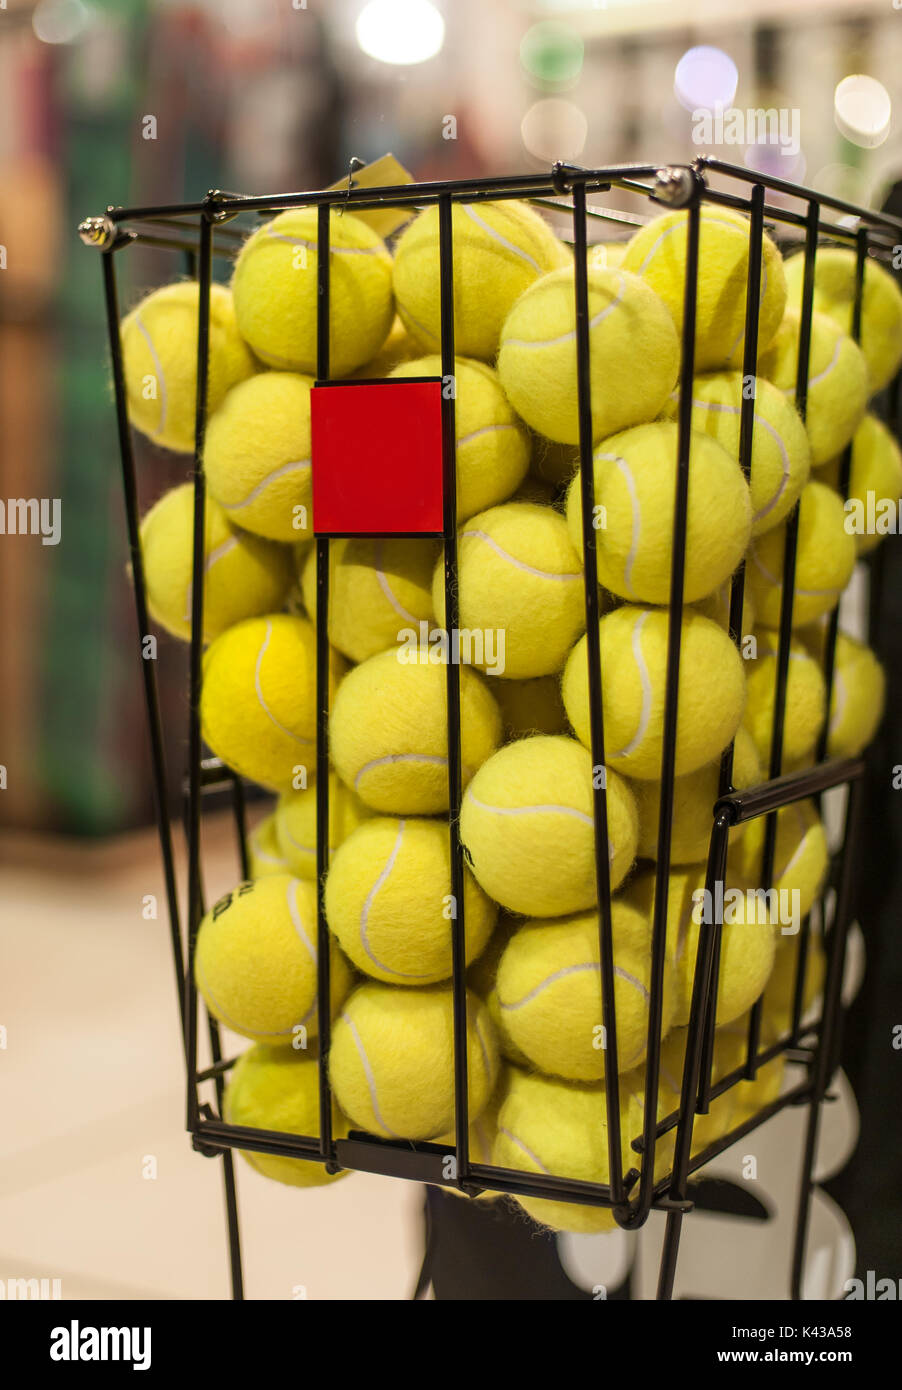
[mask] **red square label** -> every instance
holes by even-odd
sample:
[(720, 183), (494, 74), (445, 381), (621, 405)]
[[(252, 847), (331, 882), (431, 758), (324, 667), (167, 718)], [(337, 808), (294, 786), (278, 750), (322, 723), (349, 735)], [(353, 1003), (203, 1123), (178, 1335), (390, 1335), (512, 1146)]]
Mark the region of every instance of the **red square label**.
[(311, 392), (313, 524), (315, 534), (324, 536), (442, 534), (443, 528), (442, 381), (401, 379), (383, 382), (321, 384)]

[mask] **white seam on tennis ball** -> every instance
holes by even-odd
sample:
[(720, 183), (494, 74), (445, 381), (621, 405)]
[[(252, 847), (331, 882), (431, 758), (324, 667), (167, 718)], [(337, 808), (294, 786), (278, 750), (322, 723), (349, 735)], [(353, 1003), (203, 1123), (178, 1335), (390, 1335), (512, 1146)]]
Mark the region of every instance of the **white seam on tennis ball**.
[[(843, 591), (843, 587), (837, 586), (832, 586), (825, 588), (809, 588), (803, 587), (796, 583), (794, 590), (795, 595), (805, 597), (812, 597), (839, 596)], [(775, 576), (769, 571), (761, 561), (757, 553), (756, 547), (752, 545), (749, 552), (752, 560), (756, 567), (768, 582), (775, 586), (782, 588), (782, 579)]]
[[(295, 839), (290, 829), (283, 825), (283, 834), (295, 849), (304, 854), (313, 855), (316, 851), (316, 846), (305, 845)], [(332, 847), (330, 847), (330, 855), (332, 851)]]
[(389, 877), (395, 865), (402, 846), (405, 822), (405, 818), (400, 818), (398, 825), (398, 830), (395, 842), (383, 868), (367, 895), (360, 913), (359, 932), (361, 943), (368, 957), (380, 970), (403, 979), (416, 980), (428, 979), (430, 971), (421, 973), (401, 971), (387, 965), (378, 958), (370, 947), (367, 931), (369, 912), (375, 897)]
[(305, 469), (311, 469), (311, 459), (289, 462), (274, 469), (261, 480), (244, 498), (232, 503), (219, 502), (220, 506), (227, 511), (239, 510), (252, 504), (265, 490), (274, 481), (290, 472)]
[(527, 1145), (509, 1130), (505, 1127), (499, 1126), (499, 1134), (505, 1135), (513, 1145), (517, 1148), (546, 1175), (550, 1175), (551, 1170), (547, 1168), (533, 1151), (529, 1149)]
[(400, 1138), (387, 1124), (382, 1116), (378, 1101), (375, 1079), (370, 1062), (358, 1030), (353, 1020), (347, 1012), (343, 1012), (341, 1018), (349, 1029), (361, 1062), (374, 1116), (378, 1125), (380, 1125), (385, 1133), (394, 1138)]
[(296, 895), (296, 888), (298, 880), (292, 878), (286, 888), (286, 898), (290, 916), (296, 933), (306, 948), (313, 963), (316, 964), (317, 958), (317, 953), (307, 934), (300, 916)]
[[(641, 276), (664, 240), (680, 230), (688, 230), (688, 221), (685, 217), (672, 222), (668, 227), (661, 230), (651, 245), (639, 268), (635, 273)], [(742, 229), (728, 219), (713, 215), (705, 217), (702, 225), (716, 224), (727, 227), (732, 231), (744, 235)], [(701, 239), (701, 225), (699, 239)]]
[(843, 341), (843, 335), (840, 334), (837, 338), (834, 346), (834, 350), (831, 358), (827, 365), (823, 370), (813, 377), (809, 373), (808, 387), (809, 393), (812, 387), (820, 383), (831, 371), (838, 361)]
[(415, 625), (420, 620), (406, 609), (397, 598), (390, 585), (382, 567), (382, 539), (376, 539), (374, 549), (374, 567), (377, 581), (392, 609), (397, 613), (399, 617)]
[(630, 756), (644, 739), (650, 718), (652, 701), (652, 689), (648, 669), (642, 653), (641, 644), (642, 630), (651, 612), (646, 610), (637, 619), (633, 627), (631, 638), (632, 653), (637, 666), (642, 686), (642, 702), (637, 729), (631, 740), (613, 756), (622, 757)]
[[(766, 419), (757, 412), (752, 412), (755, 428), (764, 428), (776, 442), (781, 455), (782, 465), (782, 480), (776, 491), (766, 505), (753, 513), (752, 520), (753, 524), (766, 517), (778, 503), (788, 485), (791, 471), (788, 453), (781, 435)], [(736, 415), (741, 415), (741, 407), (732, 406), (727, 403), (708, 402), (703, 400), (693, 399), (691, 407)]]
[[(237, 535), (232, 534), (210, 552), (205, 561), (204, 568), (204, 574), (209, 575), (214, 564), (236, 547), (239, 543)], [(186, 604), (183, 621), (190, 623), (192, 615), (193, 591), (193, 579), (189, 579), (186, 592)]]
[[(481, 1022), (478, 1013), (473, 1028), (479, 1042), (482, 1055), (485, 1073), (487, 1080), (491, 1075), (491, 1071), (488, 1047), (481, 1030)], [(468, 1025), (469, 1027), (470, 1008), (467, 1011)]]
[(154, 364), (160, 391), (160, 415), (155, 432), (159, 434), (165, 429), (168, 406), (168, 396), (164, 372), (154, 344), (150, 335), (139, 315), (136, 314), (133, 321), (143, 337)]
[[(267, 228), (266, 233), (267, 239), (273, 240), (301, 247), (318, 252), (318, 242), (307, 238), (298, 237), (285, 233), (276, 233)], [(354, 254), (379, 255), (383, 249), (379, 246), (365, 247), (347, 247), (333, 245), (330, 239), (330, 255), (337, 254)]]
[(834, 734), (839, 724), (844, 716), (847, 697), (847, 688), (840, 668), (837, 662), (834, 667), (834, 680), (831, 701), (831, 712), (828, 727), (828, 736)]
[[(203, 996), (210, 999), (215, 1007), (210, 1011), (233, 1031), (246, 1036), (247, 1025), (240, 1024), (227, 1013), (211, 989), (200, 959), (199, 955), (195, 955), (195, 972), (198, 979), (198, 985)], [(269, 1031), (256, 1028), (251, 1029), (256, 1038), (280, 1038), (290, 1035), (296, 1025), (292, 1024), (287, 1028), (274, 1031)]]
[(590, 827), (594, 827), (594, 820), (592, 816), (575, 808), (559, 804), (534, 804), (525, 806), (509, 807), (496, 806), (482, 801), (473, 794), (472, 787), (468, 787), (466, 793), (467, 798), (477, 807), (493, 814), (513, 816), (548, 812), (559, 813), (577, 818)]
[[(502, 347), (516, 347), (541, 348), (560, 345), (576, 338), (576, 328), (552, 338), (541, 340), (533, 340), (509, 338), (502, 342)], [(589, 332), (593, 329), (622, 303), (624, 296), (624, 290), (622, 280), (622, 275), (618, 272), (618, 278), (621, 283), (616, 297), (595, 314), (589, 321)]]
[[(802, 802), (792, 804), (784, 809), (794, 812), (798, 822), (799, 841), (786, 862), (781, 869), (774, 869), (774, 882), (782, 880), (791, 869), (796, 861), (804, 851), (806, 843), (808, 831), (813, 828), (813, 824), (809, 825), (806, 821), (802, 808)], [(778, 825), (778, 839), (779, 837), (779, 823)]]
[(487, 434), (508, 430), (518, 431), (519, 427), (515, 422), (507, 422), (505, 423), (498, 423), (484, 426), (464, 436), (459, 437), (456, 442), (458, 449), (462, 446)]
[[(358, 771), (355, 776), (354, 785), (355, 790), (359, 788), (360, 782), (366, 773), (380, 766), (409, 762), (420, 763), (426, 763), (443, 767), (447, 767), (447, 758), (441, 755), (435, 755), (412, 753), (405, 754), (388, 754), (365, 763)], [(465, 765), (462, 771), (466, 777), (468, 770)]]
[[(519, 1000), (507, 1003), (499, 1000), (499, 1006), (504, 1012), (518, 1009), (531, 1002), (547, 988), (559, 980), (571, 975), (588, 971), (600, 973), (600, 964), (596, 962), (584, 962), (561, 968), (549, 975)], [(623, 968), (615, 963), (614, 970), (615, 975), (636, 987), (647, 1001), (649, 997), (648, 990), (642, 982)]]
[(264, 863), (282, 864), (284, 861), (281, 856), (273, 854), (261, 847), (259, 838), (260, 832), (259, 827), (252, 833), (251, 840), (251, 851), (255, 858)]
[(543, 267), (523, 249), (503, 236), (483, 218), (479, 216), (471, 204), (462, 204), (463, 212), (478, 226), (488, 233), (491, 238), (496, 241), (515, 256), (531, 265), (539, 275), (543, 273)]
[(632, 572), (637, 556), (641, 530), (641, 509), (634, 476), (626, 459), (621, 456), (612, 454), (596, 454), (596, 460), (612, 461), (616, 463), (624, 479), (630, 498), (632, 518), (632, 527), (630, 548), (624, 564), (624, 582), (629, 592), (628, 597), (636, 597), (631, 580)]
[(259, 703), (264, 712), (277, 729), (301, 745), (312, 746), (315, 741), (298, 734), (281, 724), (269, 708), (262, 691), (260, 680), (260, 674), (262, 662), (267, 650), (272, 633), (272, 622), (267, 618), (266, 633), (256, 658), (254, 676), (255, 692)]
[(461, 533), (460, 539), (472, 538), (484, 541), (496, 554), (501, 559), (508, 562), (516, 569), (543, 579), (555, 581), (571, 581), (582, 580), (582, 571), (575, 573), (570, 572), (558, 573), (544, 571), (526, 563), (508, 552), (495, 541), (488, 533), (478, 529), (466, 530)]

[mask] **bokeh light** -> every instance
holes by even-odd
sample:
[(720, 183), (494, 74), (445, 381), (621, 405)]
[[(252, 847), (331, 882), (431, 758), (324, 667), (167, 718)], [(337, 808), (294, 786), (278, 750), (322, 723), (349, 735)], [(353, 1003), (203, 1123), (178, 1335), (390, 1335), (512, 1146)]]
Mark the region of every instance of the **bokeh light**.
[(835, 90), (834, 101), (834, 117), (837, 128), (852, 143), (865, 148), (873, 148), (883, 143), (889, 132), (891, 116), (891, 99), (885, 87), (875, 78), (862, 74), (854, 74), (846, 77), (840, 81)]
[(520, 59), (523, 69), (531, 79), (546, 87), (563, 87), (575, 84), (581, 72), (584, 56), (584, 42), (575, 30), (564, 24), (549, 21), (536, 24), (524, 35), (520, 47)]
[(33, 30), (37, 38), (43, 42), (53, 44), (69, 44), (75, 42), (87, 29), (93, 17), (91, 10), (80, 0), (40, 0), (34, 10), (32, 21)]
[(537, 158), (551, 163), (557, 160), (572, 160), (581, 154), (588, 136), (588, 122), (584, 112), (572, 102), (561, 98), (547, 98), (536, 103), (525, 113), (521, 125), (521, 137), (526, 150)]
[(727, 107), (732, 103), (738, 84), (738, 69), (728, 54), (713, 46), (698, 46), (687, 50), (677, 64), (674, 76), (674, 93), (680, 104), (690, 112), (700, 109), (714, 110), (717, 106)]
[(783, 146), (773, 143), (756, 143), (746, 146), (743, 161), (748, 168), (769, 176), (797, 182), (803, 181), (806, 168), (805, 155), (801, 152), (786, 151)]
[(426, 61), (439, 53), (444, 43), (445, 25), (443, 17), (429, 0), (371, 0), (361, 12), (356, 23), (356, 36), (361, 49), (369, 56), (387, 64), (410, 65)]

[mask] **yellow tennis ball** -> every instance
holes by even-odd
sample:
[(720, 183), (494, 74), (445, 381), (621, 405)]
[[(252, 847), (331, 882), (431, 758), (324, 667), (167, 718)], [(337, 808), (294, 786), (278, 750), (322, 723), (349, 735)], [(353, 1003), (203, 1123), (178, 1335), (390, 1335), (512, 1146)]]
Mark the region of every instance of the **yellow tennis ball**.
[[(496, 372), (483, 362), (458, 356), (455, 360), (454, 392), (455, 406), (457, 520), (462, 521), (512, 496), (526, 476), (530, 457), (530, 442), (528, 433), (506, 397)], [(442, 359), (435, 355), (408, 361), (392, 370), (392, 379), (442, 376)]]
[[(452, 210), (454, 318), (456, 352), (488, 362), (494, 361), (503, 322), (515, 301), (541, 274), (568, 263), (569, 253), (541, 216), (524, 202), (455, 203)], [(440, 344), (440, 281), (439, 208), (431, 205), (405, 229), (396, 246), (393, 279), (398, 312), (413, 339), (421, 342), (424, 350), (438, 351)]]
[[(579, 1084), (514, 1068), (498, 1118), (498, 1132), (491, 1159), (496, 1166), (538, 1174), (608, 1185), (610, 1181), (606, 1092), (604, 1086)], [(587, 1234), (615, 1230), (616, 1224), (610, 1207), (517, 1195), (516, 1201), (538, 1223), (549, 1228)], [(630, 1148), (628, 1097), (621, 1091), (621, 1131), (623, 1172), (635, 1166), (636, 1155)]]
[[(315, 1138), (320, 1135), (318, 1062), (298, 1054), (293, 1049), (257, 1044), (240, 1056), (229, 1076), (223, 1100), (223, 1119), (229, 1124)], [(320, 1162), (241, 1150), (243, 1157), (253, 1169), (263, 1176), (290, 1186), (311, 1187), (329, 1184), (349, 1175), (347, 1169), (331, 1175)], [(347, 1123), (333, 1105), (332, 1128), (334, 1137), (344, 1137), (347, 1132)]]
[(627, 242), (597, 242), (588, 248), (588, 265), (601, 268), (616, 269), (621, 267), (625, 258)]
[(522, 919), (512, 917), (503, 910), (499, 915), (496, 926), (488, 943), (480, 955), (469, 967), (467, 974), (467, 985), (485, 1003), (497, 1036), (499, 1051), (502, 1056), (520, 1066), (529, 1067), (530, 1063), (511, 1038), (501, 1013), (497, 990), (497, 968), (504, 951), (512, 936), (522, 923)]
[[(832, 693), (831, 697), (827, 751), (830, 757), (856, 757), (871, 743), (883, 717), (886, 698), (886, 678), (883, 668), (872, 650), (865, 644), (841, 632), (837, 632)], [(813, 649), (818, 660), (822, 659), (818, 647)]]
[[(816, 468), (842, 451), (852, 438), (865, 412), (867, 397), (867, 367), (862, 352), (852, 339), (843, 334), (834, 321), (826, 315), (813, 313), (810, 339), (806, 429), (811, 449), (811, 465)], [(792, 401), (795, 396), (800, 328), (800, 312), (789, 308), (772, 342), (759, 358), (759, 374), (774, 384)]]
[(276, 813), (270, 813), (261, 820), (247, 838), (248, 863), (250, 878), (254, 880), (274, 874), (283, 874), (291, 872), (286, 861), (282, 856), (276, 832)]
[[(317, 788), (315, 778), (305, 789), (286, 793), (280, 798), (274, 818), (274, 833), (279, 850), (290, 872), (303, 879), (316, 879), (317, 825)], [(331, 771), (329, 776), (330, 860), (336, 848), (372, 813)]]
[[(596, 902), (593, 796), (593, 773), (590, 754), (574, 740), (565, 736), (535, 736), (508, 743), (484, 764), (468, 786), (462, 802), (460, 828), (468, 862), (483, 889), (507, 910), (530, 916), (551, 917), (588, 908)], [(624, 878), (635, 858), (637, 827), (635, 801), (626, 783), (609, 769), (607, 773), (607, 812), (611, 887), (616, 888)]]
[[(270, 366), (317, 375), (318, 256), (317, 245), (318, 210), (312, 207), (283, 212), (261, 227), (244, 244), (236, 262), (232, 283), (236, 317), (241, 332), (256, 354)], [(350, 214), (333, 211), (330, 218), (330, 376), (342, 378), (375, 356), (390, 335), (394, 314), (391, 284), (392, 260), (381, 238), (364, 222)]]
[[(821, 482), (811, 481), (803, 489), (799, 503), (798, 531), (792, 616), (793, 626), (805, 626), (835, 608), (852, 575), (856, 559), (855, 538), (846, 530), (843, 503), (838, 493)], [(746, 580), (752, 596), (758, 623), (777, 630), (780, 624), (783, 589), (782, 583), (786, 536), (785, 522), (755, 540), (750, 546), (746, 570)]]
[[(282, 873), (240, 884), (218, 901), (202, 920), (197, 936), (194, 965), (195, 982), (211, 1014), (230, 1029), (256, 1041), (303, 1049), (317, 1030), (317, 927), (315, 886)], [(333, 1010), (338, 1008), (351, 987), (351, 970), (336, 946), (331, 957), (331, 997)]]
[[(747, 386), (741, 372), (722, 371), (700, 375), (694, 379), (692, 394), (692, 430), (706, 433), (720, 443), (735, 460), (739, 460), (742, 400), (748, 391), (754, 397), (754, 415), (749, 482), (752, 511), (752, 535), (757, 536), (771, 529), (787, 516), (809, 478), (811, 453), (805, 428), (794, 406), (777, 387), (761, 376)], [(676, 392), (665, 411), (669, 418), (676, 419), (679, 397)]]
[[(512, 938), (499, 963), (497, 984), (500, 1013), (514, 1042), (539, 1070), (575, 1081), (600, 1081), (605, 1078), (607, 1041), (602, 1015), (598, 916), (594, 913), (526, 923)], [(614, 990), (619, 1071), (628, 1071), (645, 1058), (651, 969), (649, 950), (617, 941), (621, 917), (640, 917), (627, 903), (612, 903), (614, 942)], [(662, 1035), (670, 1028), (673, 999), (672, 964), (667, 960)], [(626, 932), (638, 932), (646, 926), (644, 918), (638, 923), (627, 923)]]
[[(200, 708), (202, 732), (205, 742), (228, 766), (252, 780), (277, 791), (287, 791), (316, 770), (316, 669), (315, 640), (312, 626), (306, 619), (277, 613), (239, 623), (220, 636), (205, 653)], [(337, 679), (343, 667), (342, 659), (332, 656), (332, 681)]]
[[(888, 384), (902, 363), (902, 294), (894, 277), (874, 259), (868, 258), (865, 263), (861, 321), (861, 346), (867, 363), (870, 395)], [(818, 250), (815, 260), (814, 309), (829, 316), (845, 334), (851, 334), (858, 255), (850, 248), (826, 247)], [(790, 258), (785, 263), (786, 279), (790, 302), (801, 307), (805, 257), (801, 254)]]
[[(899, 529), (900, 503), (902, 496), (902, 451), (888, 427), (875, 415), (867, 413), (853, 436), (847, 500), (844, 505), (846, 529), (854, 534), (858, 555), (873, 551), (886, 534), (897, 534)], [(840, 460), (836, 459), (823, 466), (818, 479), (838, 489), (840, 478)]]
[(312, 535), (312, 496), (310, 402), (312, 379), (291, 372), (262, 372), (232, 388), (208, 422), (203, 463), (209, 491), (236, 526), (273, 540), (295, 543)]
[[(732, 583), (728, 581), (706, 598), (699, 601), (694, 605), (697, 611), (709, 618), (728, 631), (730, 615)], [(751, 634), (755, 625), (755, 611), (748, 584), (743, 585), (743, 600), (740, 636)]]
[[(695, 369), (701, 371), (742, 366), (745, 329), (750, 224), (747, 218), (727, 208), (702, 206), (700, 220)], [(682, 329), (685, 287), (688, 214), (681, 210), (663, 214), (636, 232), (626, 247), (622, 268), (641, 277), (665, 302), (678, 331)], [(771, 238), (765, 234), (762, 247), (761, 292), (758, 323), (759, 349), (766, 347), (778, 329), (786, 305), (786, 286), (781, 255)]]
[[(354, 1128), (386, 1137), (427, 1140), (449, 1132), (454, 1125), (454, 1040), (451, 986), (440, 985), (407, 990), (369, 980), (357, 988), (349, 998), (333, 1030), (329, 1067), (335, 1098)], [(484, 1003), (467, 993), (467, 1054), (469, 1121), (477, 1119), (492, 1095), (498, 1075), (497, 1041)]]
[[(236, 529), (218, 504), (208, 496), (205, 503), (204, 587), (203, 638), (207, 643), (241, 620), (281, 608), (291, 582), (291, 558), (288, 549)], [(165, 493), (142, 518), (140, 534), (148, 606), (151, 617), (170, 634), (190, 641), (192, 596), (194, 487), (187, 482)]]
[[(469, 1125), (468, 1149), (471, 1162), (491, 1166), (493, 1148), (498, 1132), (498, 1118), (501, 1107), (509, 1091), (512, 1069), (503, 1062), (499, 1066), (498, 1080), (490, 1099), (475, 1121)], [(447, 1181), (443, 1190), (456, 1196), (469, 1200), (468, 1194), (463, 1193), (453, 1184), (456, 1170), (449, 1168), (445, 1174)], [(491, 1189), (485, 1189), (471, 1199), (484, 1202), (499, 1200), (505, 1194)], [(450, 1131), (431, 1142), (453, 1148), (455, 1144), (454, 1132)]]
[[(829, 867), (829, 857), (826, 833), (814, 802), (807, 800), (789, 804), (778, 810), (773, 876), (771, 882), (763, 883), (762, 874), (767, 817), (762, 815), (748, 823), (745, 834), (739, 843), (731, 846), (730, 858), (737, 874), (750, 883), (776, 889), (782, 900), (784, 894), (798, 894), (798, 898), (786, 899), (796, 930), (823, 888)], [(784, 911), (781, 903), (780, 920), (784, 922)]]
[[(443, 821), (413, 817), (401, 819), (376, 817), (359, 826), (337, 850), (326, 881), (325, 898), (328, 924), (354, 965), (373, 978), (400, 986), (419, 986), (437, 983), (452, 976), (452, 923), (458, 914), (452, 897), (448, 826)], [(488, 943), (497, 915), (497, 908), (480, 889), (469, 870), (464, 870), (464, 906), (467, 961), (476, 957)]]
[[(570, 541), (566, 520), (552, 508), (525, 502), (510, 502), (471, 517), (458, 536), (459, 633), (462, 659), (494, 675), (520, 680), (559, 672), (574, 641), (585, 626), (585, 594), (580, 560)], [(444, 563), (439, 559), (433, 578), (433, 602), (438, 624), (445, 626)]]
[(353, 378), (366, 381), (380, 380), (388, 376), (395, 367), (418, 356), (420, 349), (410, 336), (400, 316), (396, 315), (388, 336), (374, 357), (357, 369), (351, 374)]
[[(661, 1054), (658, 1111), (657, 1117), (659, 1121), (680, 1110), (683, 1075), (688, 1034), (688, 1028), (672, 1028), (662, 1045)], [(696, 1115), (693, 1124), (691, 1155), (696, 1155), (728, 1133), (735, 1122), (735, 1091), (730, 1089), (712, 1101), (708, 1113)], [(642, 1086), (632, 1089), (631, 1098), (639, 1112), (639, 1120), (631, 1122), (631, 1128), (638, 1128), (644, 1118), (645, 1092), (645, 1076), (642, 1068), (641, 1073)], [(675, 1127), (658, 1141), (661, 1146), (669, 1142), (668, 1162), (672, 1162), (675, 1147), (676, 1133)], [(715, 1033), (715, 1080), (719, 1058), (717, 1054), (718, 1037)]]
[[(670, 856), (674, 865), (706, 861), (714, 820), (713, 809), (720, 793), (720, 758), (696, 771), (674, 779), (672, 803), (673, 807)], [(657, 852), (661, 791), (661, 781), (637, 781), (631, 784), (637, 801), (639, 832), (637, 853), (644, 858), (657, 859)], [(736, 732), (734, 747), (733, 784), (738, 791), (760, 784), (764, 777), (757, 749), (750, 735), (741, 724)]]
[[(768, 1029), (778, 1037), (785, 1035), (791, 1027), (801, 946), (801, 938), (782, 938), (776, 951), (773, 971), (764, 994), (762, 1018)], [(803, 987), (801, 1019), (810, 1016), (823, 992), (826, 974), (827, 958), (822, 939), (816, 931), (809, 934)]]
[[(120, 328), (128, 412), (131, 423), (156, 443), (178, 452), (194, 453), (195, 444), (199, 297), (199, 285), (193, 281), (167, 285), (149, 294), (123, 320)], [(209, 327), (208, 414), (216, 410), (231, 387), (253, 375), (257, 368), (252, 355), (239, 332), (231, 294), (225, 287), (211, 284)]]
[[(630, 426), (654, 419), (660, 413), (677, 379), (680, 345), (666, 305), (640, 279), (623, 271), (589, 267), (588, 276), (590, 356), (589, 368), (593, 440), (604, 438)], [(574, 273), (569, 265), (538, 280), (513, 306), (503, 326), (497, 366), (502, 385), (516, 411), (536, 431), (554, 441), (570, 445), (579, 443)]]
[[(445, 658), (439, 649), (423, 647), (382, 651), (349, 671), (337, 691), (330, 723), (332, 759), (342, 779), (374, 810), (395, 815), (436, 814), (448, 809), (448, 733)], [(464, 786), (500, 743), (502, 716), (484, 680), (465, 666), (460, 671), (462, 777)]]
[[(420, 632), (420, 625), (433, 626), (432, 577), (438, 546), (435, 541), (418, 538), (353, 537), (333, 540), (330, 545), (329, 641), (353, 661), (360, 662), (402, 641), (401, 632)], [(315, 547), (305, 551), (300, 572), (305, 608), (315, 622), (317, 559)]]
[[(599, 582), (611, 592), (631, 601), (666, 604), (670, 597), (679, 427), (667, 421), (635, 426), (600, 442), (594, 453), (596, 550)], [(688, 498), (684, 600), (689, 603), (709, 595), (732, 574), (745, 554), (750, 535), (751, 513), (749, 489), (740, 466), (717, 441), (694, 431), (690, 443), (690, 476)], [(582, 525), (581, 479), (577, 474), (567, 492), (567, 523), (572, 543), (582, 554)]]
[(560, 692), (560, 681), (556, 674), (523, 680), (505, 680), (495, 682), (492, 688), (501, 711), (505, 732), (510, 738), (536, 733), (549, 735), (566, 733), (567, 723)]
[[(609, 766), (630, 777), (653, 780), (661, 778), (669, 612), (626, 605), (604, 616), (599, 625), (601, 658), (605, 756)], [(745, 696), (745, 682), (741, 659), (729, 636), (715, 623), (688, 608), (682, 617), (675, 770), (678, 777), (694, 771), (717, 756), (730, 743), (740, 722)], [(576, 735), (588, 748), (590, 739), (587, 641), (584, 636), (574, 647), (564, 670), (562, 689), (566, 712)], [(716, 702), (709, 699), (712, 690), (717, 690)]]
[[(802, 642), (793, 639), (790, 645), (783, 740), (783, 762), (790, 765), (802, 761), (814, 750), (826, 713), (826, 691), (822, 671)], [(742, 722), (753, 737), (764, 768), (769, 769), (776, 685), (778, 633), (757, 629), (755, 635), (755, 654), (746, 660), (747, 696)]]
[[(724, 1093), (722, 1099), (733, 1097), (733, 1127), (739, 1127), (779, 1097), (786, 1063), (785, 1054), (779, 1054), (759, 1068), (755, 1081), (741, 1080)], [(713, 1077), (715, 1083), (745, 1065), (748, 1048), (749, 1015), (744, 1016), (716, 1030)], [(778, 1041), (779, 1034), (766, 1015), (762, 1012), (759, 1039), (759, 1052)], [(776, 963), (768, 987), (770, 988), (778, 968)], [(782, 954), (778, 948), (777, 962)]]

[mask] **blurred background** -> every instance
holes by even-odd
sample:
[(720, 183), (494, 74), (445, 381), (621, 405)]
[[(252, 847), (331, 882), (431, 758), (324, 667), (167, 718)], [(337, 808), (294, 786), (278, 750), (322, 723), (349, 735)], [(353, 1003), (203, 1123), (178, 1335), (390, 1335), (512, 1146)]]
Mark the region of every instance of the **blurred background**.
[[(391, 151), (417, 180), (526, 172), (565, 158), (583, 164), (686, 162), (704, 151), (867, 205), (883, 206), (902, 175), (902, 0), (536, 0), (1, 0), (0, 38), (0, 498), (60, 498), (63, 518), (59, 545), (34, 536), (0, 536), (0, 765), (6, 991), (0, 1025), (27, 1042), (28, 1063), (12, 1071), (13, 1041), (0, 1085), (19, 1126), (8, 1134), (0, 1212), (2, 1273), (65, 1273), (68, 1295), (225, 1297), (225, 1255), (217, 1177), (189, 1151), (181, 1132), (182, 1078), (166, 928), (140, 908), (161, 887), (152, 820), (145, 720), (136, 649), (98, 254), (80, 244), (77, 222), (106, 208), (198, 200), (212, 187), (250, 194), (318, 188), (346, 175), (351, 157), (369, 161)], [(289, 1296), (318, 1270), (311, 1297), (407, 1297), (417, 1268), (419, 1197), (405, 1185), (362, 1176), (338, 1187), (331, 1212), (310, 1204), (303, 1264), (292, 1239), (278, 1256), (283, 1194), (260, 1182), (246, 1198), (247, 1224), (265, 1239), (247, 1255), (255, 1295)], [(882, 1161), (879, 1118), (885, 1101), (886, 1038), (902, 979), (902, 964), (885, 959), (858, 1000), (858, 1018), (878, 1019), (871, 1033), (852, 1018), (850, 1072), (860, 1105), (873, 1116), (857, 1161), (837, 1183), (866, 1265), (897, 1274), (899, 1171)], [(142, 248), (117, 258), (122, 308), (183, 271), (173, 254)], [(174, 766), (184, 761), (185, 651), (163, 637), (159, 670)], [(136, 436), (142, 509), (186, 474), (186, 462)], [(235, 880), (234, 849), (213, 826), (208, 898)], [(730, 129), (707, 119), (728, 108), (781, 111), (783, 123)], [(148, 1155), (179, 1176), (178, 1199), (165, 1184), (134, 1185)], [(891, 710), (898, 707), (902, 653), (889, 650)], [(902, 632), (898, 586), (888, 583), (889, 626)], [(889, 731), (876, 753), (886, 766), (896, 762)], [(850, 1146), (839, 1141), (831, 1169), (842, 1169)], [(882, 905), (872, 877), (866, 891), (875, 910)], [(584, 1288), (600, 1276), (587, 1258)]]

